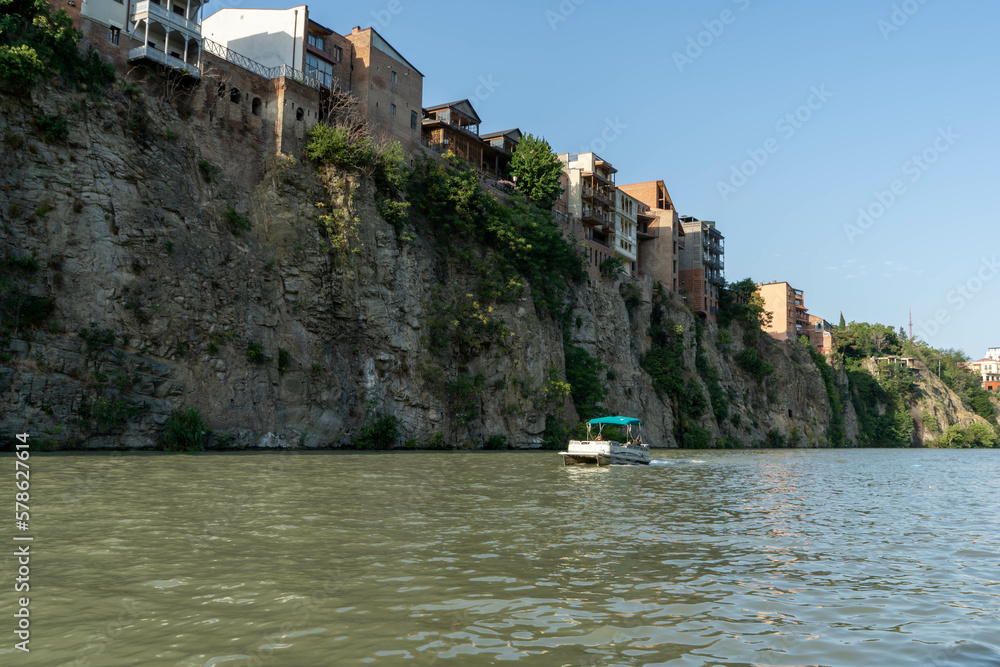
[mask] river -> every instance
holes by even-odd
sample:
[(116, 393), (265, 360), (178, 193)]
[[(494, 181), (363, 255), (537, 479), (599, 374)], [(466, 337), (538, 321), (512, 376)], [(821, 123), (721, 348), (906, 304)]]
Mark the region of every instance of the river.
[[(1000, 452), (961, 450), (786, 450), (778, 451), (656, 452), (652, 467), (564, 468), (555, 452), (381, 453), (124, 454), (59, 454), (31, 456), (31, 653), (13, 651), (12, 558), (5, 560), (2, 590), (0, 660), (4, 665), (151, 666), (202, 667), (372, 665), (706, 666), (711, 665), (1000, 665)], [(13, 478), (10, 457), (1, 462)]]

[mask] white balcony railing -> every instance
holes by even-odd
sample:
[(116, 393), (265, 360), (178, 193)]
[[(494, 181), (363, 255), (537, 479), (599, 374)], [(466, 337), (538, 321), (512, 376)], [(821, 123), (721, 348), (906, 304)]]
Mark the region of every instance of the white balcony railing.
[(152, 17), (159, 22), (172, 28), (183, 29), (197, 36), (201, 34), (199, 22), (187, 18), (149, 0), (143, 0), (135, 4), (132, 21), (135, 23), (142, 20), (148, 20)]
[(152, 60), (166, 66), (185, 72), (195, 78), (200, 78), (201, 74), (200, 70), (198, 66), (187, 63), (180, 59), (165, 53), (148, 45), (144, 45), (139, 47), (134, 48), (129, 51), (129, 61), (145, 58)]

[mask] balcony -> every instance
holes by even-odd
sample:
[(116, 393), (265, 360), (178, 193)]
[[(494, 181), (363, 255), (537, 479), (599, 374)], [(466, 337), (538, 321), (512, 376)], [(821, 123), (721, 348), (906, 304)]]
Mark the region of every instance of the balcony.
[(585, 186), (583, 188), (583, 198), (588, 199), (598, 204), (602, 204), (610, 208), (614, 208), (613, 195), (610, 191), (603, 190), (599, 188), (593, 188)]
[(591, 177), (609, 186), (613, 186), (615, 185), (613, 181), (600, 172), (585, 171), (581, 173), (584, 178)]
[(181, 59), (167, 54), (148, 45), (144, 45), (139, 47), (134, 48), (129, 51), (129, 62), (142, 59), (151, 60), (165, 66), (175, 69), (196, 79), (200, 79), (201, 73), (197, 65), (187, 63)]
[(193, 36), (200, 37), (201, 33), (200, 24), (195, 20), (189, 19), (160, 5), (147, 0), (143, 0), (136, 3), (132, 17), (132, 23), (152, 20), (172, 29), (185, 30)]
[(659, 237), (659, 227), (652, 227), (647, 223), (640, 223), (637, 228), (636, 233), (637, 240), (649, 240)]
[(703, 262), (705, 266), (718, 269), (720, 270), (724, 268), (724, 263), (721, 257), (718, 257), (710, 255), (705, 255), (703, 258)]

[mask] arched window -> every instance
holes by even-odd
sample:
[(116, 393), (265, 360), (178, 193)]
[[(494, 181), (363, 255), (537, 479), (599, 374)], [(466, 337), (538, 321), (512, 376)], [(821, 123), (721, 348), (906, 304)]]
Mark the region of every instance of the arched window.
[(230, 101), (233, 103), (239, 104), (241, 100), (241, 93), (237, 88), (233, 87), (230, 91)]
[(220, 82), (218, 88), (218, 93), (217, 93), (219, 98), (224, 98), (226, 94), (226, 84), (222, 82)]
[(260, 116), (261, 114), (262, 102), (260, 98), (256, 97), (252, 101), (252, 114), (256, 116)]
[(299, 107), (296, 112), (296, 120), (301, 122), (304, 118), (304, 112), (303, 108)]

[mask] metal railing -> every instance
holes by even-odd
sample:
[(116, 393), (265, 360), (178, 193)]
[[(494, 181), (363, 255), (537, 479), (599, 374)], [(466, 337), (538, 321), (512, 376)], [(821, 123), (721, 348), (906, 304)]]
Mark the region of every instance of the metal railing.
[(282, 64), (274, 67), (267, 67), (262, 64), (207, 38), (203, 38), (203, 50), (228, 62), (267, 79), (288, 78), (318, 91), (325, 87), (337, 91), (356, 95), (354, 87), (336, 78), (323, 75), (322, 77), (296, 69), (286, 64)]
[(198, 22), (187, 18), (184, 15), (173, 12), (157, 4), (152, 3), (148, 0), (143, 0), (135, 4), (132, 19), (133, 23), (152, 15), (156, 17), (162, 22), (185, 29), (197, 35), (200, 35), (200, 26)]

